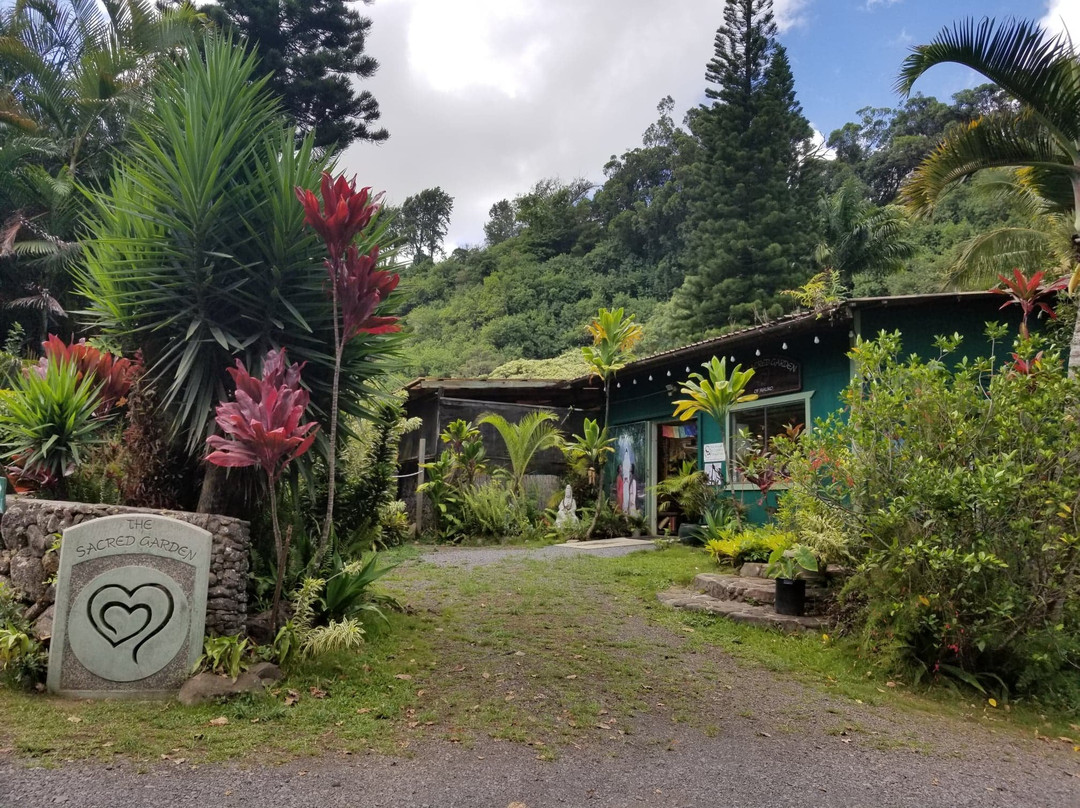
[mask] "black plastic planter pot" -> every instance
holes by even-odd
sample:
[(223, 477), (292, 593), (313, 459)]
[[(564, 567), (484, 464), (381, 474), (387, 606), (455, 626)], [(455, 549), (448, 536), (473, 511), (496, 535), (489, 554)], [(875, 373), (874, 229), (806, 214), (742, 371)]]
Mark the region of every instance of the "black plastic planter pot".
[(678, 532), (678, 538), (682, 544), (693, 545), (699, 545), (703, 544), (700, 534), (700, 524), (686, 522), (679, 525)]
[(775, 610), (777, 614), (795, 616), (803, 616), (805, 605), (806, 581), (799, 579), (776, 578), (775, 583)]

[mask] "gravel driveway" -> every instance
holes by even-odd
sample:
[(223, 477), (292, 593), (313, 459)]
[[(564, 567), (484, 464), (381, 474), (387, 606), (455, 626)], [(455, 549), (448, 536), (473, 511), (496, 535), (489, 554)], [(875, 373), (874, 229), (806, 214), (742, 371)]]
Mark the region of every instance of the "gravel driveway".
[[(1080, 808), (1080, 753), (1058, 740), (1023, 738), (1011, 729), (890, 706), (877, 706), (830, 694), (732, 658), (718, 648), (709, 653), (723, 675), (712, 688), (716, 698), (701, 703), (700, 711), (710, 711), (709, 721), (691, 727), (661, 703), (636, 713), (626, 724), (602, 723), (548, 761), (526, 744), (480, 738), (465, 743), (423, 738), (396, 756), (336, 751), (282, 765), (176, 765), (172, 763), (70, 763), (47, 769), (0, 749), (0, 808), (32, 808), (59, 805), (101, 808), (255, 806), (429, 808), (545, 808), (549, 806), (690, 808), (700, 806), (764, 807), (927, 808)], [(476, 567), (509, 558), (554, 558), (583, 552), (579, 548), (439, 548), (422, 556), (427, 563)], [(644, 621), (622, 621), (630, 632), (661, 631)], [(620, 555), (637, 548), (610, 547), (587, 552)]]

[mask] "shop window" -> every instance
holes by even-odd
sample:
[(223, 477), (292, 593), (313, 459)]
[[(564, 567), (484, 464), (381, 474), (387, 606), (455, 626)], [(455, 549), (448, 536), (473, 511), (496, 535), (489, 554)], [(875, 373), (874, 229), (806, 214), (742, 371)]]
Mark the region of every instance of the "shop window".
[[(809, 396), (801, 396), (793, 400), (786, 397), (781, 401), (761, 403), (757, 402), (732, 410), (729, 416), (729, 435), (733, 436), (729, 444), (730, 456), (737, 458), (742, 454), (755, 448), (767, 447), (774, 436), (785, 434), (789, 428), (805, 429), (809, 420)], [(734, 482), (738, 484), (748, 484), (736, 467)]]

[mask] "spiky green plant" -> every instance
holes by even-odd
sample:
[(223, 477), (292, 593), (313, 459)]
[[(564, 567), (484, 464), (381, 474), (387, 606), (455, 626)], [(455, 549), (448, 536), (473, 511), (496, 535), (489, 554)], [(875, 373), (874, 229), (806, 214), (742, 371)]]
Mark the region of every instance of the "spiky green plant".
[[(93, 318), (104, 333), (143, 350), (149, 379), (177, 434), (194, 454), (210, 432), (213, 403), (228, 396), (226, 369), (238, 356), (253, 370), (268, 350), (286, 345), (293, 359), (308, 362), (305, 376), (317, 417), (325, 423), (331, 406), (336, 359), (333, 310), (327, 299), (323, 249), (316, 235), (304, 227), (304, 209), (296, 203), (295, 186), (316, 187), (331, 159), (314, 151), (310, 137), (296, 145), (294, 133), (283, 125), (276, 102), (263, 90), (264, 80), (256, 79), (256, 57), (226, 38), (211, 38), (201, 53), (167, 68), (154, 96), (155, 122), (138, 128), (129, 152), (120, 160), (107, 193), (99, 195), (87, 228), (86, 266), (77, 280)], [(350, 415), (364, 416), (362, 404), (381, 362), (395, 346), (393, 334), (362, 334), (349, 341), (341, 358), (341, 408)], [(330, 445), (323, 439), (316, 447), (326, 457)], [(379, 238), (380, 226), (371, 226), (371, 238)]]
[(63, 493), (64, 479), (72, 473), (90, 447), (99, 442), (98, 432), (107, 419), (93, 416), (101, 403), (99, 392), (101, 385), (95, 376), (88, 374), (81, 378), (74, 363), (66, 359), (47, 362), (43, 370), (34, 369), (15, 376), (12, 392), (5, 397), (5, 405), (0, 411), (0, 443), (3, 447), (3, 457), (26, 470), (45, 473)]

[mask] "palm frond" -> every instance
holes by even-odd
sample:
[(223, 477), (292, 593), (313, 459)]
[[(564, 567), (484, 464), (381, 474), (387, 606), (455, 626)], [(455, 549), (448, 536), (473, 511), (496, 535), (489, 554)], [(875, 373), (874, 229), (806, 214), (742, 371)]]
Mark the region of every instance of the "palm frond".
[(936, 64), (953, 63), (964, 65), (980, 73), (1002, 88), (1040, 118), (1059, 140), (1077, 143), (1080, 136), (1080, 66), (1068, 40), (1061, 36), (1050, 36), (1036, 21), (1010, 20), (999, 24), (990, 17), (977, 22), (969, 19), (955, 23), (951, 29), (945, 27), (929, 44), (917, 46), (904, 62), (896, 85), (899, 92), (906, 95), (920, 76)]
[(915, 170), (901, 187), (900, 200), (914, 215), (927, 215), (933, 210), (939, 198), (955, 185), (979, 171), (989, 168), (1034, 167), (1046, 171), (1067, 174), (1073, 170), (1070, 160), (1047, 131), (1031, 128), (1021, 116), (1000, 115), (985, 117), (949, 133), (941, 143)]

